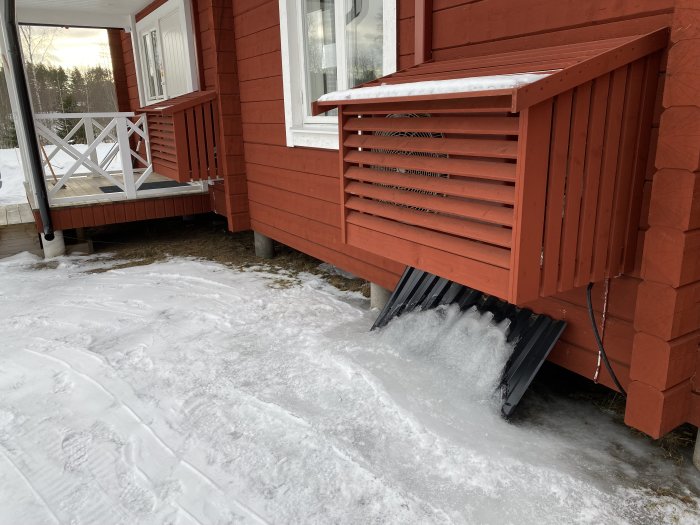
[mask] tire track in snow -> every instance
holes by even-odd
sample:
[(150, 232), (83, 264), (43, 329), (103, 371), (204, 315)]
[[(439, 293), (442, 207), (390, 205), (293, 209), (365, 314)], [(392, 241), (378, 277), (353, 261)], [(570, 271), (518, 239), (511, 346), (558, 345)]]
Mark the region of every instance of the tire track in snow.
[(212, 479), (194, 465), (178, 455), (137, 413), (117, 396), (89, 374), (79, 371), (71, 364), (65, 360), (26, 348), (24, 348), (25, 352), (53, 361), (66, 368), (84, 380), (92, 384), (108, 396), (119, 406), (123, 407), (128, 414), (161, 446), (163, 450), (170, 454), (181, 465), (199, 477), (202, 481), (215, 489), (223, 495), (228, 500), (232, 499), (234, 504), (245, 514), (252, 519), (257, 522), (265, 525), (269, 525), (265, 519), (252, 509), (230, 494), (225, 491)]
[(61, 522), (47, 501), (29, 479), (16, 464), (9, 455), (5, 452), (4, 447), (0, 444), (0, 454), (12, 467), (22, 479), (36, 498), (40, 501), (56, 523), (60, 524)]

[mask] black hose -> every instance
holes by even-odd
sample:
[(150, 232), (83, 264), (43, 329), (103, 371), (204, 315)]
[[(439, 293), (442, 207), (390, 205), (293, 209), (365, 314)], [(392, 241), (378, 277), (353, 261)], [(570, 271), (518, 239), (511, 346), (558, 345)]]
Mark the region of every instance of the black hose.
[(590, 282), (587, 287), (586, 292), (588, 311), (594, 334), (603, 362), (609, 374), (617, 388), (624, 397), (626, 397), (626, 392), (617, 377), (610, 363), (605, 350), (597, 327), (592, 304), (591, 293), (594, 283)]

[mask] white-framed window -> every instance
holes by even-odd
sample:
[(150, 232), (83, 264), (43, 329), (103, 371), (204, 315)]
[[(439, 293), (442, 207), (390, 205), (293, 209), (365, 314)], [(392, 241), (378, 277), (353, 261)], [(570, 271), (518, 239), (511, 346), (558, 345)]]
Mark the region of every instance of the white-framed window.
[(338, 149), (337, 115), (333, 111), (316, 117), (311, 114), (311, 104), (325, 93), (350, 88), (384, 75), (392, 73), (396, 70), (396, 0), (279, 0), (285, 118), (287, 145)]
[(141, 105), (148, 105), (200, 89), (194, 34), (191, 0), (169, 0), (138, 22), (132, 21), (132, 37)]
[(153, 27), (140, 32), (142, 63), (142, 72), (144, 88), (145, 91), (144, 96), (147, 103), (151, 103), (165, 98), (165, 91), (164, 70), (160, 48), (160, 36), (157, 28)]

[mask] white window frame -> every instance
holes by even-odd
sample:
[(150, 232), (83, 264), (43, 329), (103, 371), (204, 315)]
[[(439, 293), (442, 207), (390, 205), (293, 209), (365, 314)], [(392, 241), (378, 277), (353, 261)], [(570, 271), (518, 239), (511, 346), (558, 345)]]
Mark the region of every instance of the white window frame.
[(160, 26), (160, 20), (178, 10), (180, 15), (180, 23), (185, 36), (188, 53), (188, 68), (190, 73), (186, 79), (188, 92), (196, 91), (200, 89), (194, 25), (191, 0), (169, 0), (137, 22), (132, 15), (131, 22), (131, 36), (140, 102), (141, 106), (145, 106), (170, 98), (167, 89), (167, 64), (163, 64), (165, 82), (163, 88), (163, 97), (152, 98), (148, 96), (147, 82), (144, 75), (142, 35), (152, 29), (157, 29), (158, 43), (161, 60), (164, 60), (161, 31)]
[[(285, 113), (286, 142), (288, 147), (309, 147), (327, 149), (338, 149), (338, 119), (333, 116), (309, 116), (307, 109), (313, 101), (306, 96), (306, 86), (303, 63), (305, 58), (303, 34), (303, 11), (302, 0), (279, 0), (284, 109)], [(397, 29), (396, 0), (383, 0), (383, 76), (396, 72)], [(343, 38), (338, 38), (336, 53), (338, 57), (338, 76), (345, 75), (345, 51)], [(344, 30), (344, 17), (336, 17), (336, 34), (340, 35)]]
[[(151, 96), (149, 86), (148, 78), (149, 74), (148, 70), (146, 57), (147, 53), (147, 47), (144, 43), (144, 37), (149, 36), (154, 32), (156, 33), (156, 39), (155, 46), (163, 71), (164, 70), (160, 30), (157, 25), (148, 25), (150, 26), (140, 28), (137, 34), (140, 43), (141, 65), (140, 74), (144, 91), (141, 97), (148, 105), (168, 98), (164, 72), (162, 74), (160, 90), (163, 94)], [(155, 62), (155, 52), (152, 60)], [(156, 63), (153, 68), (157, 68)]]

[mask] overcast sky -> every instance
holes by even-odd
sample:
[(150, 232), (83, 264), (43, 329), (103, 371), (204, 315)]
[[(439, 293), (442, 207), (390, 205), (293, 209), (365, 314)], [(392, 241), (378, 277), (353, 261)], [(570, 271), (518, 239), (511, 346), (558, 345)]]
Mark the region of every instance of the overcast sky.
[(67, 69), (75, 67), (82, 68), (99, 65), (112, 67), (108, 43), (107, 31), (103, 29), (36, 27), (31, 28), (33, 41), (35, 42), (37, 61), (44, 57), (44, 62), (60, 65)]

